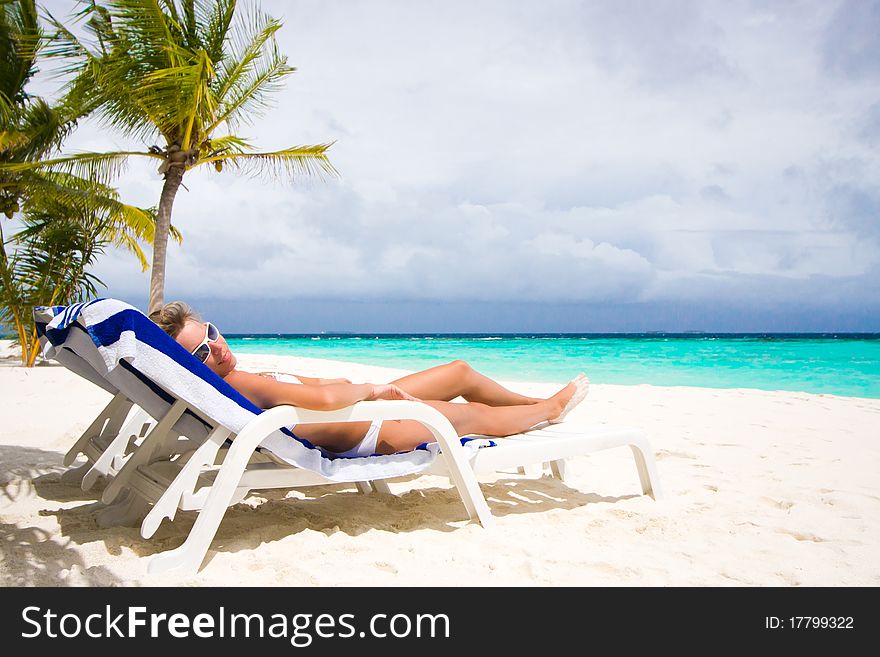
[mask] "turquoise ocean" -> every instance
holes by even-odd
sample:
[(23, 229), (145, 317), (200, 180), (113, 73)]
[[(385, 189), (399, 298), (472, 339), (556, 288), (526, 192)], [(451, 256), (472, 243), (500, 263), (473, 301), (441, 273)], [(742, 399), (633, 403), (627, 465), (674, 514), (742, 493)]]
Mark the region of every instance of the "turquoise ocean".
[(716, 388), (750, 388), (880, 398), (880, 334), (646, 334), (431, 334), (407, 335), (333, 334), (287, 335), (226, 335), (232, 350), (244, 354), (267, 354), (323, 358), (418, 371), (456, 359), (466, 360), (475, 368), (492, 377), (505, 380), (564, 383), (582, 370), (596, 383), (633, 385), (643, 383), (661, 386), (694, 386)]

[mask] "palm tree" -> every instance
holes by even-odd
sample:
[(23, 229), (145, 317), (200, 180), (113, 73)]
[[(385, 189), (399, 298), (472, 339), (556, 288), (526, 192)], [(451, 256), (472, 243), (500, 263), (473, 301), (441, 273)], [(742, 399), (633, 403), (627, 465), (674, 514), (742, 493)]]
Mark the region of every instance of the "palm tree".
[[(87, 109), (65, 101), (53, 107), (43, 99), (29, 94), (25, 88), (36, 72), (37, 58), (45, 44), (34, 0), (0, 0), (0, 212), (8, 219), (35, 206), (62, 208), (66, 217), (83, 216), (83, 213), (100, 214), (105, 222), (103, 234), (114, 244), (133, 251), (146, 270), (147, 262), (138, 242), (152, 240), (155, 226), (155, 218), (147, 211), (121, 203), (113, 189), (95, 180), (81, 178), (64, 171), (46, 171), (35, 168), (35, 164), (57, 150)], [(3, 227), (0, 222), (0, 322), (15, 327), (22, 349), (22, 358), (26, 363), (30, 334), (30, 312), (24, 298), (16, 293), (29, 287), (29, 283), (21, 279), (22, 272), (7, 253)]]
[[(72, 204), (68, 199), (47, 197), (28, 204), (27, 210), (21, 217), (23, 228), (10, 240), (18, 247), (9, 260), (8, 278), (0, 289), (0, 305), (8, 312), (16, 311), (20, 314), (25, 338), (19, 337), (24, 365), (32, 367), (40, 351), (31, 311), (34, 306), (67, 305), (96, 295), (98, 285), (104, 284), (88, 270), (109, 245), (118, 244), (120, 231), (113, 215), (89, 203)], [(104, 194), (112, 195), (113, 190), (102, 190)]]
[(251, 122), (267, 105), (267, 94), (278, 89), (282, 80), (295, 71), (278, 51), (275, 36), (282, 23), (255, 10), (242, 17), (236, 15), (236, 0), (88, 0), (80, 14), (91, 41), (77, 37), (59, 21), (50, 17), (57, 31), (52, 53), (68, 59), (67, 71), (75, 75), (66, 97), (77, 106), (94, 108), (104, 124), (144, 143), (160, 142), (144, 150), (78, 154), (49, 161), (55, 170), (90, 175), (114, 175), (130, 156), (154, 158), (164, 181), (158, 205), (151, 274), (149, 312), (155, 311), (164, 301), (167, 238), (174, 199), (187, 171), (209, 164), (219, 171), (226, 165), (277, 175), (336, 173), (325, 154), (331, 144), (292, 147), (270, 152), (259, 152), (243, 138), (232, 133), (243, 123)]

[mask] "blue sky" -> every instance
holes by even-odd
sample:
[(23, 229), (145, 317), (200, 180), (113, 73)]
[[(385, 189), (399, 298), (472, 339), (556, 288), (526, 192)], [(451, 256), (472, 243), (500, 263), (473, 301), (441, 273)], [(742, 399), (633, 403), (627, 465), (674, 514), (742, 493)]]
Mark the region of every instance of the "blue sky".
[[(170, 249), (166, 297), (189, 299), (229, 331), (556, 331), (727, 330), (880, 331), (880, 38), (880, 2), (875, 0), (788, 2), (585, 2), (563, 1), (338, 2), (262, 0), (262, 9), (285, 22), (277, 40), (297, 70), (265, 115), (239, 131), (264, 148), (337, 141), (330, 152), (339, 179), (266, 181), (209, 172), (188, 174), (172, 218), (185, 235), (184, 245)], [(148, 278), (126, 254), (110, 253), (97, 268), (112, 294), (145, 305)], [(118, 184), (127, 202), (155, 205), (162, 182), (152, 167), (133, 163)], [(70, 148), (102, 150), (138, 145), (87, 122), (70, 142)], [(57, 0), (48, 4), (56, 14), (70, 4)]]

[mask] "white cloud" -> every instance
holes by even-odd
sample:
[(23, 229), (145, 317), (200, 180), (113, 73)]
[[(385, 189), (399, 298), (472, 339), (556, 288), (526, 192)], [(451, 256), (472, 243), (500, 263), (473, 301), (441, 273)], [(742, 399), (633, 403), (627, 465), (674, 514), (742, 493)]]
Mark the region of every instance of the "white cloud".
[[(535, 2), (263, 2), (261, 7), (284, 20), (279, 46), (299, 69), (279, 95), (276, 108), (242, 132), (266, 148), (338, 140), (330, 152), (341, 180), (267, 183), (230, 175), (188, 174), (175, 206), (174, 221), (186, 235), (183, 247), (169, 252), (169, 295), (344, 298), (600, 300), (713, 299), (732, 293), (744, 301), (777, 297), (815, 301), (806, 282), (824, 279), (865, 281), (845, 287), (853, 303), (880, 301), (872, 275), (880, 264), (880, 234), (877, 217), (880, 165), (874, 137), (878, 103), (876, 41), (860, 36), (835, 55), (855, 19), (876, 16), (878, 3)], [(119, 185), (128, 201), (154, 205), (162, 183), (150, 168), (133, 167)], [(119, 291), (145, 291), (147, 278), (116, 254), (103, 261), (99, 273)], [(100, 149), (126, 142), (86, 125), (70, 145)]]

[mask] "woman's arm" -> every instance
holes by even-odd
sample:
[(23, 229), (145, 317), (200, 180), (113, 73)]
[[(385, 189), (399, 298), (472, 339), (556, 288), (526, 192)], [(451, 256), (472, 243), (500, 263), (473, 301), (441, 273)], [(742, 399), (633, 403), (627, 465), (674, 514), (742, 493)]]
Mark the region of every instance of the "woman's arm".
[(418, 400), (394, 385), (356, 384), (336, 383), (324, 385), (300, 385), (280, 382), (270, 378), (235, 370), (225, 378), (228, 383), (260, 408), (269, 408), (284, 404), (288, 404), (313, 410), (334, 410), (350, 406), (360, 401), (383, 399), (399, 399)]

